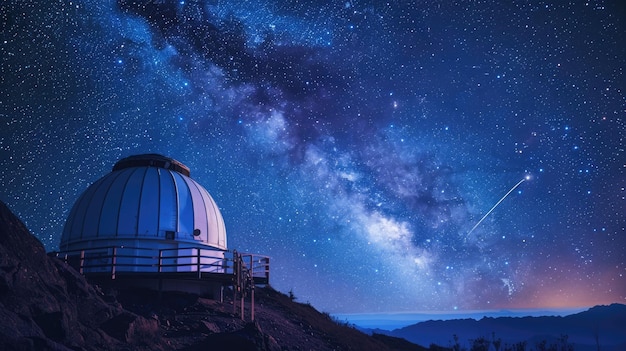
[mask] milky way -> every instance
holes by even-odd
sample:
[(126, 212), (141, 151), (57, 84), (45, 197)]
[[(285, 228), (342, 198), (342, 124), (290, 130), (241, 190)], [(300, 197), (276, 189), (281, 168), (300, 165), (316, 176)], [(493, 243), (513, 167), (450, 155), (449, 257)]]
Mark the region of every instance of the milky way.
[[(0, 94), (0, 200), (7, 203), (49, 250), (56, 250), (64, 222), (74, 201), (88, 185), (108, 173), (119, 158), (138, 153), (161, 153), (189, 165), (192, 177), (207, 188), (221, 208), (227, 227), (229, 247), (272, 256), (271, 285), (327, 312), (362, 312), (581, 306), (626, 301), (626, 158), (624, 150), (625, 120), (626, 12), (611, 2), (514, 2), (508, 5), (469, 1), (447, 2), (275, 1), (269, 0), (227, 1), (34, 1), (4, 1), (0, 8), (1, 89)], [(509, 188), (527, 175), (533, 176), (496, 205)]]

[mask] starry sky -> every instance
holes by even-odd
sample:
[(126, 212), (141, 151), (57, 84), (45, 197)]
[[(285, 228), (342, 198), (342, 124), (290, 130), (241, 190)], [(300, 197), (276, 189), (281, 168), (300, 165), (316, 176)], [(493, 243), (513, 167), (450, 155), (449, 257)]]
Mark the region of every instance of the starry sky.
[(0, 196), (49, 250), (56, 250), (69, 208), (88, 185), (108, 173), (119, 158), (142, 153), (161, 153), (189, 165), (192, 176), (212, 194), (225, 218), (230, 248), (272, 256), (271, 285), (329, 313), (529, 308), (587, 306), (626, 301), (626, 156), (625, 149), (626, 90), (626, 10), (615, 1), (490, 1), (180, 0), (84, 0), (7, 0), (0, 4)]

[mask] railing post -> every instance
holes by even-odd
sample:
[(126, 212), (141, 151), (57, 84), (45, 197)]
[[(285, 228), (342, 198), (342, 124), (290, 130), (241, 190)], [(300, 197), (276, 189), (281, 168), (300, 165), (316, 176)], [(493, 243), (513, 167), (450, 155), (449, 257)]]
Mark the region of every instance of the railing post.
[(253, 322), (255, 318), (255, 291), (254, 276), (253, 269), (254, 265), (253, 258), (254, 260), (253, 255), (250, 255), (250, 277), (252, 281), (251, 282), (251, 321)]
[(234, 277), (233, 282), (233, 314), (236, 314), (236, 310), (237, 292), (239, 287), (239, 283), (238, 281), (239, 277), (238, 270), (237, 256), (237, 252), (235, 249), (233, 252), (233, 273)]
[(196, 248), (197, 258), (197, 269), (198, 279), (202, 278), (201, 277), (201, 252), (200, 248)]
[(245, 304), (244, 296), (245, 290), (245, 281), (243, 275), (244, 270), (243, 267), (243, 259), (241, 254), (239, 254), (237, 260), (238, 260), (239, 270), (239, 278), (240, 300), (241, 318), (244, 322), (245, 320), (245, 308), (244, 310)]
[(158, 264), (158, 272), (161, 273), (162, 273), (162, 269), (163, 261), (162, 263), (163, 257), (163, 249), (159, 249)]
[(114, 247), (112, 249), (112, 262), (111, 273), (112, 277), (111, 278), (112, 280), (115, 279), (116, 271), (116, 259), (117, 249), (118, 248)]
[(267, 284), (269, 284), (270, 274), (270, 258), (268, 257), (265, 258), (266, 263), (265, 268), (265, 272)]
[(84, 274), (84, 269), (85, 255), (85, 251), (81, 249), (80, 258), (79, 273), (82, 274)]

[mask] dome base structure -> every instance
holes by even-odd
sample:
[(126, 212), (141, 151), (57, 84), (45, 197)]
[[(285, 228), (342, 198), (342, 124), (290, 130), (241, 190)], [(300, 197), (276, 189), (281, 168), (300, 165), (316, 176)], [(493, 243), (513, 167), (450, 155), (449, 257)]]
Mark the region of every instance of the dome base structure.
[(51, 253), (84, 275), (91, 281), (104, 286), (111, 286), (117, 289), (132, 288), (144, 288), (160, 291), (173, 291), (193, 293), (212, 298), (223, 298), (223, 286), (233, 286), (237, 292), (248, 291), (252, 286), (269, 284), (269, 257), (262, 255), (225, 251), (206, 250), (201, 247), (191, 247), (167, 249), (148, 249), (129, 246), (109, 246), (73, 251), (63, 251)]

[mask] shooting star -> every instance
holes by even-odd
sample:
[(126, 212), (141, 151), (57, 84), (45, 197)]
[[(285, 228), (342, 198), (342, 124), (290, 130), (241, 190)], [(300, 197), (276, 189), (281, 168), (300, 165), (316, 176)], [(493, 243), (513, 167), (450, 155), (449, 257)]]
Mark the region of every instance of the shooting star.
[(523, 178), (508, 191), (491, 209), (481, 218), (467, 234), (465, 238), (467, 241), (467, 239), (472, 232), (477, 228), (488, 215), (492, 213), (497, 206), (511, 193), (519, 186), (525, 181), (529, 180), (531, 179), (530, 175), (527, 175)]

